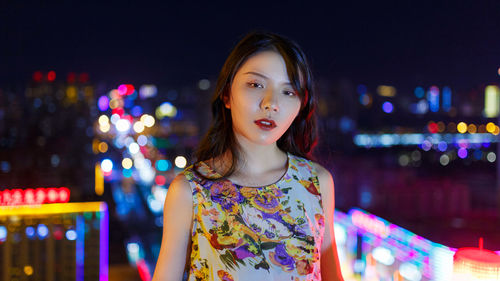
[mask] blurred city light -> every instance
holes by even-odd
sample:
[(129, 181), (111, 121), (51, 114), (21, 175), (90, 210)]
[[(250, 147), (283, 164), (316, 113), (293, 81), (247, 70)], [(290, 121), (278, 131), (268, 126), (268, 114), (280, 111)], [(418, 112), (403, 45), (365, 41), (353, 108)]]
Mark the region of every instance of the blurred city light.
[(385, 113), (392, 113), (393, 111), (393, 104), (391, 102), (387, 101), (383, 103), (382, 108)]
[(187, 164), (187, 159), (183, 156), (177, 156), (174, 161), (174, 162), (176, 166), (177, 167), (183, 169)]
[(500, 108), (500, 90), (498, 86), (494, 85), (488, 85), (485, 89), (484, 113), (485, 117), (492, 118), (493, 118), (498, 116)]

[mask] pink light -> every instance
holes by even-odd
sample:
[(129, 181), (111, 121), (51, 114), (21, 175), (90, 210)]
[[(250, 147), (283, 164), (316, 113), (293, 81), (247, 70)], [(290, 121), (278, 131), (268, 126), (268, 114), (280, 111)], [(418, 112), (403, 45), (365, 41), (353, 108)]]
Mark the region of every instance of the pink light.
[(151, 279), (151, 275), (147, 266), (144, 260), (145, 259), (141, 259), (136, 262), (137, 266), (141, 280), (146, 281), (152, 280)]
[(352, 214), (352, 221), (354, 225), (359, 227), (380, 237), (384, 238), (388, 236), (390, 231), (388, 227), (386, 227), (385, 223), (377, 218), (377, 217), (373, 215), (369, 215), (355, 209)]
[(117, 89), (120, 95), (126, 95), (127, 91), (127, 86), (125, 84), (121, 84), (118, 88), (119, 89)]

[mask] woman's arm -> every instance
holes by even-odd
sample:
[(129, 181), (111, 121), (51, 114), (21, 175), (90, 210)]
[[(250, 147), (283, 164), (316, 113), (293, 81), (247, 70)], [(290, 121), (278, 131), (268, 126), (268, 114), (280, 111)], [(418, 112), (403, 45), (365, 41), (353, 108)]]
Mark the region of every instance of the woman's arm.
[(334, 203), (334, 183), (330, 172), (320, 165), (316, 164), (316, 169), (320, 186), (320, 190), (322, 198), (322, 202), (325, 215), (325, 229), (321, 252), (321, 275), (323, 281), (343, 281), (338, 256), (334, 233), (334, 211), (335, 207)]
[(167, 194), (164, 206), (163, 225), (163, 233), (160, 251), (153, 278), (153, 281), (181, 281), (190, 249), (192, 220), (193, 209), (192, 208), (193, 202), (191, 190), (189, 183), (183, 174), (178, 174), (170, 185)]

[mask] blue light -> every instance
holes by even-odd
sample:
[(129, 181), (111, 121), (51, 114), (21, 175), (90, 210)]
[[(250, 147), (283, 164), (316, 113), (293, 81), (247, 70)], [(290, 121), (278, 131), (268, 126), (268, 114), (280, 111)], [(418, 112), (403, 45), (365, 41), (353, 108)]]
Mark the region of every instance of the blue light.
[(160, 171), (166, 171), (170, 169), (171, 167), (172, 166), (170, 161), (168, 160), (161, 159), (161, 160), (156, 161), (155, 165), (157, 170)]
[(481, 160), (483, 154), (481, 150), (475, 150), (473, 154), (474, 158), (477, 160)]
[(421, 98), (423, 98), (425, 94), (425, 92), (423, 88), (421, 87), (416, 87), (414, 91), (415, 96), (420, 99)]
[(134, 106), (131, 110), (131, 112), (132, 116), (137, 117), (141, 116), (143, 112), (143, 109), (139, 106), (138, 105)]
[(451, 105), (452, 93), (450, 88), (448, 87), (443, 87), (442, 94), (442, 107), (444, 111), (449, 112), (450, 108), (451, 110)]
[(123, 169), (122, 173), (125, 178), (130, 178), (132, 175), (132, 169)]
[(26, 226), (25, 232), (27, 237), (31, 239), (35, 237), (35, 231), (34, 227), (30, 226), (28, 226), (27, 228)]
[(357, 92), (361, 95), (365, 94), (367, 91), (367, 87), (364, 85), (361, 84), (357, 86)]
[(6, 240), (7, 234), (7, 230), (5, 226), (0, 226), (0, 242), (4, 242)]
[(447, 143), (444, 141), (440, 141), (438, 144), (438, 150), (442, 152), (446, 151), (447, 147)]
[(382, 108), (385, 113), (392, 113), (393, 111), (393, 104), (391, 102), (387, 101), (383, 103)]
[(49, 230), (47, 226), (43, 224), (40, 224), (39, 226), (38, 224), (37, 231), (39, 238), (43, 239), (46, 238), (49, 232)]
[(431, 86), (428, 92), (427, 98), (429, 105), (429, 107), (430, 111), (434, 112), (438, 112), (439, 110), (439, 88), (436, 86)]
[(77, 234), (75, 230), (71, 229), (67, 231), (66, 230), (66, 235), (65, 235), (67, 239), (72, 241), (77, 239)]

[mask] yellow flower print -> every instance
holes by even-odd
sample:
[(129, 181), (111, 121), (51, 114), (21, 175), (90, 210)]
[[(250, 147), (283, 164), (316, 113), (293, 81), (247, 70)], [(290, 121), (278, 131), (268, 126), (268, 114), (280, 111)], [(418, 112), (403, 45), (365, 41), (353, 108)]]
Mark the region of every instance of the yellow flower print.
[(221, 281), (234, 281), (233, 277), (227, 272), (223, 270), (219, 270), (217, 273), (219, 278), (220, 278)]

